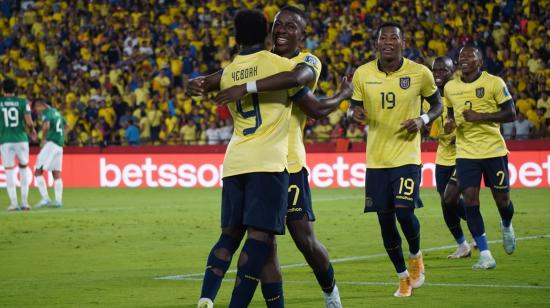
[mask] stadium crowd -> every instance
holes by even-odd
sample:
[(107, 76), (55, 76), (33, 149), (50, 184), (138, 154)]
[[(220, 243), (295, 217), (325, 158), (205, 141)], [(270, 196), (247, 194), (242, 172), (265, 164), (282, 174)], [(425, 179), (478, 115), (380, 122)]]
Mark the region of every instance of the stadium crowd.
[[(242, 6), (260, 9), (271, 22), (279, 8), (286, 4), (300, 5), (308, 12), (310, 21), (304, 46), (321, 59), (323, 67), (317, 92), (318, 96), (331, 96), (337, 88), (341, 76), (352, 76), (353, 69), (375, 57), (373, 31), (384, 20), (396, 20), (406, 27), (406, 57), (429, 66), (436, 56), (448, 55), (456, 60), (461, 46), (474, 44), (484, 53), (486, 70), (503, 78), (508, 84), (520, 115), (517, 121), (503, 126), (503, 135), (508, 139), (550, 136), (550, 65), (550, 1), (502, 1), (385, 1), (251, 1), (212, 0), (202, 1), (107, 0), (99, 1), (10, 1), (0, 0), (0, 81), (8, 77), (16, 80), (19, 88), (18, 94), (32, 100), (42, 96), (63, 113), (70, 127), (66, 143), (73, 145), (146, 144), (212, 144), (227, 143), (232, 133), (231, 117), (226, 107), (213, 104), (212, 97), (188, 97), (186, 87), (189, 79), (218, 71), (227, 65), (238, 49), (231, 35), (233, 14)], [(365, 140), (367, 129), (348, 122), (345, 116), (348, 105), (344, 101), (341, 108), (322, 120), (308, 122), (305, 140), (321, 142), (348, 137), (352, 142)]]

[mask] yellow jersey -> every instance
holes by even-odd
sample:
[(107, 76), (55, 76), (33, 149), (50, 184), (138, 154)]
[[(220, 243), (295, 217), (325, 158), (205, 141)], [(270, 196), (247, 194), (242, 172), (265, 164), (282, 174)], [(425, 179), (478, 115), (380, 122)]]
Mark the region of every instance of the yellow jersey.
[[(306, 156), (303, 138), (303, 131), (306, 125), (307, 117), (299, 107), (297, 104), (293, 104), (292, 108), (289, 131), (288, 163), (289, 173), (295, 173), (300, 172), (306, 165)], [(312, 80), (307, 86), (313, 93), (316, 89), (322, 66), (321, 61), (315, 56), (309, 53), (303, 52), (290, 59), (298, 65), (303, 64), (307, 65), (312, 68), (315, 74), (315, 80)]]
[[(436, 119), (432, 122), (432, 128), (435, 132), (435, 134), (438, 139), (438, 144), (435, 163), (439, 165), (446, 166), (454, 166), (456, 163), (456, 137), (455, 130), (448, 134), (444, 132), (444, 127), (447, 117), (447, 108), (443, 108), (443, 112), (441, 116)], [(446, 105), (446, 98), (442, 96), (443, 104)]]
[[(223, 166), (223, 177), (256, 172), (281, 172), (287, 169), (289, 123), (292, 105), (291, 98), (294, 94), (299, 95), (304, 91), (304, 87), (286, 90), (258, 93), (252, 93), (245, 95), (242, 99), (228, 105), (229, 110), (234, 122), (234, 130), (225, 154)], [(295, 66), (294, 62), (288, 59), (280, 57), (268, 51), (262, 50), (239, 54), (223, 71), (220, 83), (220, 89), (222, 90), (251, 81), (264, 78), (280, 72), (292, 70)]]
[(478, 79), (470, 83), (466, 83), (459, 79), (454, 79), (448, 82), (445, 86), (444, 91), (446, 98), (446, 106), (453, 109), (456, 125), (456, 158), (479, 159), (497, 157), (507, 155), (508, 151), (504, 140), (500, 132), (500, 124), (495, 122), (466, 122), (462, 114), (464, 110), (469, 109), (482, 113), (492, 113), (500, 111), (499, 105), (507, 101), (512, 99), (504, 81), (499, 77), (483, 72)]
[(367, 145), (368, 168), (393, 168), (409, 164), (421, 164), (420, 145), (421, 139), (420, 132), (413, 134), (409, 133), (400, 125), (403, 121), (419, 117), (422, 109), (421, 97), (429, 97), (435, 94), (437, 90), (432, 74), (428, 68), (404, 58), (402, 64), (396, 72), (385, 73), (379, 69), (378, 60), (371, 61), (359, 67), (355, 72), (353, 78), (353, 91), (352, 100), (357, 104), (362, 104), (367, 116), (366, 123), (369, 127)]

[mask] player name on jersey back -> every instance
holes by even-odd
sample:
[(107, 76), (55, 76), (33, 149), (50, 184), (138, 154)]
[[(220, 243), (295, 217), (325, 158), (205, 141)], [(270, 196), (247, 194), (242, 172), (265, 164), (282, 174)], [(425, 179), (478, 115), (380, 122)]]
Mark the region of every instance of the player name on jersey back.
[(233, 71), (231, 74), (233, 81), (236, 82), (240, 80), (257, 77), (258, 73), (258, 68), (259, 67), (256, 66), (247, 68), (237, 71)]

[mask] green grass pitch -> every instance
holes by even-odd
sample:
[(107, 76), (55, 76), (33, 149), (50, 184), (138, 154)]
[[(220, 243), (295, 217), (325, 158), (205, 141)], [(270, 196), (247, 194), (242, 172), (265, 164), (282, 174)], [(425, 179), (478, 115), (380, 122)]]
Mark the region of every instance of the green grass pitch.
[[(189, 276), (203, 271), (208, 251), (219, 235), (220, 189), (65, 189), (64, 208), (0, 213), (0, 307), (195, 307), (201, 288), (200, 275)], [(427, 307), (474, 307), (478, 306), (495, 307), (537, 307), (550, 305), (550, 189), (513, 189), (512, 194), (516, 210), (514, 225), (518, 237), (525, 238), (517, 242), (517, 252), (510, 256), (505, 255), (500, 241), (490, 245), (497, 262), (497, 270), (473, 272), (471, 266), (478, 256), (477, 252), (469, 259), (447, 261), (446, 256), (453, 251), (454, 241), (444, 225), (436, 191), (423, 188), (422, 195), (426, 207), (417, 211), (421, 224), (422, 243), (427, 273), (426, 285), (414, 291), (413, 297), (405, 299), (392, 298), (397, 279), (392, 266), (383, 249), (375, 215), (362, 213), (363, 189), (329, 189), (313, 191), (317, 235), (330, 251), (344, 307)], [(283, 268), (286, 307), (323, 307), (323, 296), (310, 269), (302, 265)], [(498, 213), (487, 191), (482, 192), (482, 208), (489, 240), (498, 240), (501, 236), (498, 224)], [(300, 264), (305, 261), (287, 235), (279, 238), (279, 252), (282, 265)], [(216, 301), (216, 307), (227, 307), (235, 273), (229, 273)], [(184, 274), (187, 280), (159, 280), (154, 278)], [(251, 307), (264, 307), (259, 288)], [(7, 197), (3, 189), (0, 201), (7, 208)], [(38, 201), (38, 193), (33, 189), (30, 200)]]

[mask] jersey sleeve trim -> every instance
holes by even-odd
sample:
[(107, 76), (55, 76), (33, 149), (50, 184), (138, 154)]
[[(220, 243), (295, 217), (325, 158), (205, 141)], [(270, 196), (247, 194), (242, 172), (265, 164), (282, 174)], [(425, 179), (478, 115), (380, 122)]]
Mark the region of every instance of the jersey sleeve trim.
[(317, 77), (317, 73), (314, 67), (311, 65), (307, 63), (303, 62), (296, 64), (296, 67), (305, 67), (309, 68), (312, 72), (314, 76), (314, 79), (318, 78)]
[(363, 107), (363, 102), (358, 100), (351, 99), (350, 102), (351, 106), (354, 107)]
[(515, 109), (515, 105), (513, 99), (509, 99), (499, 104), (499, 107), (501, 110), (511, 108)]

